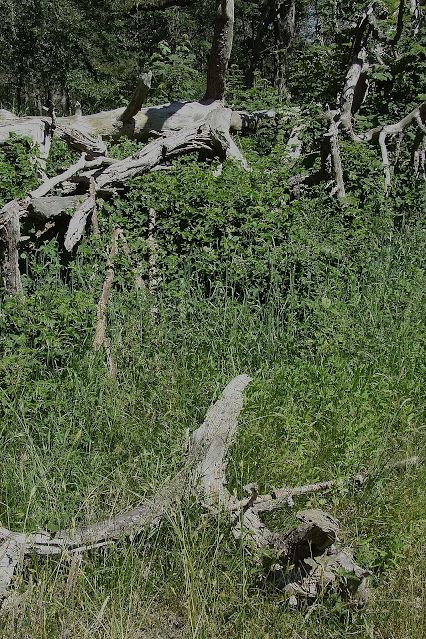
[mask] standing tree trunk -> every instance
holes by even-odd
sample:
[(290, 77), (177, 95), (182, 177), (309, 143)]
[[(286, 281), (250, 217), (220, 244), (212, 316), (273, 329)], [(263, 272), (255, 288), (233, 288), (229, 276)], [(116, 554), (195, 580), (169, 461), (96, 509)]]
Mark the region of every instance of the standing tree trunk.
[(204, 100), (223, 100), (225, 91), (225, 84), (227, 69), (232, 48), (234, 19), (234, 0), (216, 0), (216, 14), (213, 41), (209, 59), (207, 74), (207, 87)]
[(287, 61), (291, 51), (295, 31), (296, 15), (296, 5), (295, 0), (290, 0), (290, 2), (280, 6), (274, 23), (275, 51), (275, 61), (274, 86), (283, 94), (290, 98), (286, 83)]

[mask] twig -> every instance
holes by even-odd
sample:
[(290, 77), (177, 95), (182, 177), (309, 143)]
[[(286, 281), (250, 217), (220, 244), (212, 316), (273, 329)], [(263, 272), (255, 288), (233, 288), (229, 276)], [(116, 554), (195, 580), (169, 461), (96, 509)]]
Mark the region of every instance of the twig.
[(129, 256), (130, 251), (125, 237), (121, 229), (117, 228), (112, 233), (110, 253), (107, 262), (107, 274), (104, 281), (102, 293), (97, 306), (97, 323), (93, 345), (95, 352), (103, 346), (106, 352), (108, 367), (112, 377), (116, 377), (116, 368), (112, 354), (109, 340), (106, 334), (106, 306), (110, 296), (112, 284), (114, 277), (114, 261), (118, 253), (118, 240), (120, 237), (123, 241), (123, 250)]

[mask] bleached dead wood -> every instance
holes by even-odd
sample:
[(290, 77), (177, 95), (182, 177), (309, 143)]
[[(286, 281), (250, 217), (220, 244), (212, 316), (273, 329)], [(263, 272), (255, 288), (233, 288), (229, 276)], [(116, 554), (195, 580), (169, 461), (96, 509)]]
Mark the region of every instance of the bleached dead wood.
[[(134, 534), (146, 528), (152, 530), (158, 527), (168, 510), (185, 497), (189, 486), (196, 486), (200, 476), (200, 470), (205, 468), (209, 474), (212, 465), (203, 463), (204, 457), (209, 456), (217, 441), (231, 442), (227, 435), (228, 430), (235, 432), (237, 418), (242, 406), (242, 392), (251, 380), (247, 375), (240, 375), (232, 380), (226, 387), (218, 400), (209, 410), (203, 425), (192, 434), (185, 464), (181, 471), (164, 485), (150, 498), (143, 501), (141, 505), (132, 510), (110, 519), (74, 529), (66, 529), (59, 531), (53, 536), (43, 533), (32, 534), (16, 533), (0, 527), (0, 542), (14, 542), (19, 545), (21, 551), (27, 554), (34, 552), (41, 555), (58, 554), (67, 549), (82, 552), (106, 541), (117, 539), (123, 535)], [(209, 480), (206, 485), (212, 485)]]
[(72, 215), (78, 206), (86, 199), (87, 195), (76, 195), (72, 196), (49, 196), (31, 199), (28, 205), (28, 215), (33, 218), (43, 220), (54, 219), (62, 216), (68, 213)]
[(178, 155), (196, 151), (211, 154), (216, 154), (223, 158), (229, 158), (236, 159), (247, 169), (246, 161), (229, 134), (230, 123), (232, 111), (223, 107), (219, 107), (208, 113), (207, 117), (203, 120), (160, 139), (153, 140), (134, 156), (118, 162), (106, 168), (96, 179), (97, 188), (101, 189), (112, 188), (118, 184), (122, 184), (130, 179), (147, 173), (159, 164)]
[[(310, 598), (324, 592), (324, 583), (328, 587), (339, 582), (339, 573), (343, 567), (349, 577), (353, 575), (350, 594), (365, 598), (364, 578), (369, 572), (356, 565), (349, 552), (334, 547), (338, 532), (338, 522), (328, 514), (321, 511), (303, 511), (297, 514), (302, 524), (287, 533), (272, 533), (262, 521), (256, 508), (257, 488), (251, 485), (252, 498), (242, 504), (226, 488), (226, 472), (228, 451), (237, 430), (238, 419), (243, 403), (243, 391), (252, 379), (246, 375), (240, 375), (229, 383), (216, 403), (209, 409), (202, 425), (191, 435), (185, 463), (181, 471), (164, 485), (151, 497), (132, 510), (107, 520), (77, 528), (61, 530), (52, 536), (46, 533), (16, 533), (0, 527), (0, 581), (3, 597), (7, 590), (20, 556), (36, 553), (42, 555), (58, 554), (64, 551), (78, 553), (102, 547), (124, 535), (133, 535), (145, 529), (155, 530), (163, 519), (182, 499), (186, 498), (191, 487), (212, 513), (218, 508), (231, 513), (234, 524), (234, 536), (241, 537), (251, 548), (268, 549), (269, 558), (266, 568), (276, 581), (284, 575), (286, 579), (283, 587), (289, 595)], [(418, 458), (411, 458), (388, 467), (405, 467), (418, 462)], [(295, 570), (288, 574), (287, 567), (291, 562), (296, 563)], [(293, 494), (301, 494), (303, 490), (294, 487)], [(319, 483), (302, 489), (320, 487)], [(334, 482), (325, 482), (321, 486), (330, 485)]]
[(9, 587), (20, 558), (21, 552), (21, 546), (13, 539), (5, 539), (0, 545), (0, 608), (3, 597), (4, 599), (7, 595)]
[(84, 232), (84, 231), (88, 217), (92, 214), (95, 208), (95, 200), (90, 197), (88, 197), (77, 207), (70, 221), (65, 237), (64, 246), (67, 251), (71, 252), (74, 247), (80, 240)]
[[(123, 115), (121, 108), (93, 114), (61, 117), (56, 118), (56, 134), (79, 151), (84, 150), (93, 155), (102, 154), (102, 148), (98, 136), (105, 138), (117, 138), (124, 136), (141, 141), (147, 141), (153, 132), (161, 132), (165, 134), (177, 131), (206, 118), (209, 112), (217, 108), (221, 103), (217, 101), (210, 101), (206, 103), (196, 102), (175, 102), (143, 108), (127, 122), (122, 122), (118, 119)], [(47, 158), (50, 147), (51, 139), (50, 123), (41, 117), (19, 118), (6, 116), (0, 110), (0, 145), (7, 142), (11, 133), (31, 138), (40, 148), (42, 157)], [(248, 131), (253, 130), (264, 121), (273, 119), (276, 115), (272, 109), (250, 113), (243, 111), (234, 111), (231, 123), (231, 132)]]
[(148, 73), (142, 73), (135, 91), (128, 105), (122, 114), (117, 118), (117, 122), (125, 123), (131, 120), (140, 110), (147, 96), (148, 92), (151, 87), (152, 73), (150, 70)]
[(84, 152), (82, 154), (77, 162), (62, 173), (51, 178), (42, 183), (38, 188), (29, 193), (30, 198), (40, 198), (44, 196), (56, 186), (61, 183), (67, 180), (77, 173), (86, 166), (86, 156)]

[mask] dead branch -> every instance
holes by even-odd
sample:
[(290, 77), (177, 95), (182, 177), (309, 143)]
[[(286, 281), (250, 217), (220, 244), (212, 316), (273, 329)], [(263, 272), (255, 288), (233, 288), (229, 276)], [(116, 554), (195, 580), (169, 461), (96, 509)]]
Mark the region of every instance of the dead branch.
[(125, 236), (120, 228), (116, 228), (112, 233), (110, 254), (107, 263), (107, 274), (104, 281), (102, 293), (97, 306), (97, 324), (93, 344), (93, 348), (96, 353), (103, 345), (107, 356), (107, 361), (109, 370), (112, 377), (116, 377), (117, 372), (112, 353), (109, 340), (106, 333), (106, 307), (110, 297), (111, 289), (114, 277), (114, 261), (118, 253), (118, 239), (121, 238), (123, 242), (123, 249), (127, 256), (130, 252)]
[[(252, 379), (246, 375), (240, 375), (230, 382), (218, 400), (208, 411), (204, 423), (191, 435), (185, 464), (181, 471), (164, 485), (149, 499), (144, 500), (137, 508), (110, 519), (78, 528), (61, 530), (53, 536), (43, 533), (34, 534), (18, 533), (0, 528), (0, 595), (5, 595), (20, 557), (32, 553), (43, 555), (62, 553), (65, 549), (78, 553), (101, 547), (124, 535), (136, 534), (144, 529), (156, 530), (168, 512), (188, 494), (188, 487), (191, 486), (210, 510), (215, 512), (218, 507), (233, 514), (234, 536), (243, 538), (250, 548), (268, 550), (265, 567), (278, 585), (279, 580), (287, 595), (310, 600), (337, 584), (341, 592), (363, 603), (366, 597), (365, 578), (370, 572), (358, 567), (349, 553), (334, 546), (338, 535), (338, 522), (328, 514), (321, 511), (303, 511), (297, 514), (302, 524), (285, 534), (271, 532), (261, 520), (255, 505), (266, 501), (268, 496), (259, 498), (256, 485), (249, 486), (253, 497), (247, 502), (239, 502), (226, 489), (226, 472), (228, 451), (237, 430), (238, 419), (243, 403), (242, 393)], [(334, 485), (333, 481), (270, 493), (276, 504), (291, 490), (294, 495)], [(385, 468), (404, 468), (420, 461), (415, 457), (389, 465)], [(118, 250), (117, 241), (121, 230), (115, 230), (109, 259), (111, 263)], [(104, 311), (111, 282), (107, 282), (102, 303)], [(338, 579), (343, 567), (347, 574), (343, 583)], [(286, 567), (294, 563), (294, 569), (289, 572)], [(368, 473), (359, 476), (363, 481)]]
[(384, 129), (380, 132), (379, 139), (379, 143), (381, 151), (384, 176), (385, 193), (387, 193), (389, 188), (391, 185), (391, 175), (389, 155), (386, 143), (386, 130)]
[(95, 200), (90, 197), (88, 197), (78, 206), (70, 221), (65, 237), (64, 246), (67, 251), (71, 252), (74, 247), (80, 240), (84, 232), (84, 231), (88, 217), (92, 214), (96, 205)]
[(366, 80), (368, 73), (368, 68), (366, 64), (367, 56), (367, 50), (363, 47), (357, 52), (347, 73), (343, 93), (343, 98), (341, 110), (340, 121), (343, 127), (352, 134), (352, 115), (357, 112), (365, 99), (367, 88)]
[[(190, 449), (184, 466), (179, 473), (162, 487), (149, 499), (133, 510), (108, 520), (73, 529), (63, 529), (52, 537), (46, 533), (30, 534), (16, 533), (0, 527), (0, 557), (4, 557), (0, 564), (0, 584), (4, 593), (10, 584), (19, 555), (36, 553), (42, 555), (59, 554), (68, 549), (80, 552), (101, 546), (124, 535), (134, 534), (144, 529), (154, 530), (159, 526), (168, 510), (173, 509), (176, 505), (187, 493), (188, 485), (198, 485), (198, 479), (208, 488), (215, 486), (213, 471), (216, 465), (212, 450), (224, 451), (222, 442), (229, 442), (229, 432), (235, 432), (238, 415), (242, 406), (242, 392), (251, 380), (247, 375), (240, 375), (230, 382), (215, 405), (210, 408), (203, 424), (192, 435), (190, 441)], [(218, 468), (224, 469), (223, 458)], [(212, 477), (212, 480), (203, 481), (203, 477)]]
[(169, 135), (165, 138), (156, 139), (146, 145), (143, 149), (133, 156), (120, 161), (106, 168), (96, 179), (97, 189), (112, 188), (118, 184), (122, 184), (130, 179), (148, 172), (161, 163), (176, 156), (195, 151), (218, 155), (223, 157), (235, 159), (247, 168), (245, 160), (229, 133), (232, 110), (220, 107), (210, 111), (204, 120)]
[(74, 127), (60, 126), (56, 126), (55, 132), (57, 136), (67, 144), (71, 148), (81, 153), (86, 153), (87, 157), (91, 159), (101, 156), (105, 156), (107, 153), (107, 149), (106, 145), (102, 139), (101, 135), (94, 135)]
[(56, 186), (62, 182), (66, 181), (86, 166), (86, 154), (82, 152), (82, 154), (77, 162), (62, 173), (49, 179), (42, 184), (36, 189), (29, 194), (31, 198), (40, 198), (44, 196), (51, 190)]
[(151, 86), (152, 76), (152, 72), (150, 71), (141, 75), (135, 91), (128, 105), (122, 114), (117, 118), (117, 122), (128, 122), (139, 112)]
[(100, 234), (97, 214), (96, 197), (96, 185), (95, 181), (92, 177), (90, 180), (89, 196), (92, 199), (94, 203), (92, 217), (92, 223), (93, 233), (94, 237), (98, 239), (100, 238)]
[(31, 199), (28, 204), (27, 216), (33, 218), (40, 220), (45, 220), (54, 219), (68, 214), (72, 214), (87, 196), (88, 195), (74, 195), (72, 196), (49, 196)]
[(20, 238), (20, 230), (19, 217), (22, 211), (22, 207), (17, 200), (13, 200), (5, 205), (0, 211), (0, 263), (2, 275), (5, 286), (6, 294), (10, 296), (22, 294), (23, 290), (19, 268), (19, 253), (18, 249)]
[(341, 200), (345, 199), (346, 195), (343, 174), (343, 169), (341, 160), (339, 140), (338, 138), (339, 130), (339, 126), (336, 120), (336, 112), (333, 112), (328, 108), (326, 116), (330, 124), (328, 132), (325, 137), (328, 138), (330, 147), (330, 153), (332, 161), (333, 176), (336, 184), (336, 189), (338, 197)]
[[(361, 486), (372, 473), (367, 471), (349, 477), (300, 486), (283, 488), (277, 489), (266, 495), (258, 495), (258, 490), (254, 499), (251, 497), (249, 501), (243, 500), (235, 503), (233, 509), (238, 510), (250, 508), (256, 513), (261, 513), (287, 507), (292, 504), (292, 498), (298, 496), (329, 490), (335, 487), (339, 487), (351, 482), (353, 482)], [(405, 469), (417, 465), (420, 461), (420, 457), (415, 456), (395, 462), (384, 465), (384, 470), (394, 470)], [(253, 484), (248, 485), (251, 488)]]

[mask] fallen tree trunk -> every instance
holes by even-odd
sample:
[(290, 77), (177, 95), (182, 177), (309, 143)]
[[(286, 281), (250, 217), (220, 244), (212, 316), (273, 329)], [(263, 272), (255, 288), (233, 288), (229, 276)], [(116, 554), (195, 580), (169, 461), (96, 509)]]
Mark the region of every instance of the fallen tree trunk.
[[(206, 118), (209, 113), (220, 106), (220, 102), (213, 100), (205, 103), (197, 102), (177, 102), (140, 109), (130, 120), (121, 121), (122, 108), (88, 115), (63, 117), (56, 118), (55, 134), (80, 152), (85, 151), (91, 156), (104, 155), (105, 147), (98, 137), (117, 139), (123, 136), (140, 141), (147, 141), (153, 132), (162, 132), (166, 133), (178, 131)], [(50, 149), (51, 135), (50, 124), (45, 118), (37, 117), (18, 118), (9, 112), (0, 111), (0, 145), (8, 142), (11, 133), (31, 138), (40, 149), (42, 157), (47, 157)], [(262, 120), (275, 118), (273, 109), (251, 113), (234, 110), (231, 122), (231, 132), (246, 131), (254, 129)]]

